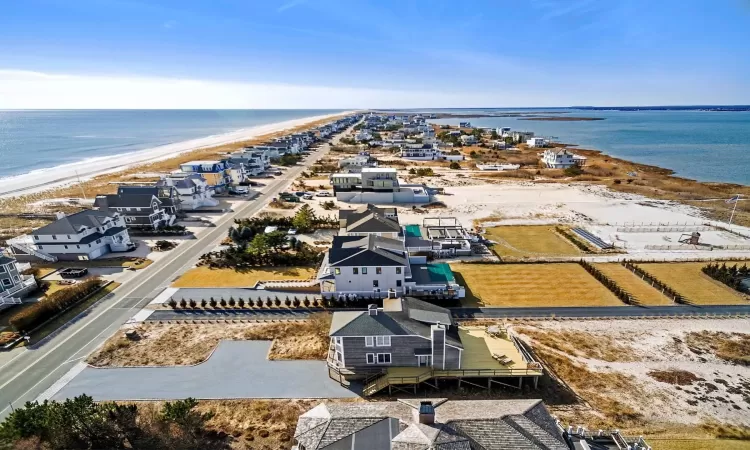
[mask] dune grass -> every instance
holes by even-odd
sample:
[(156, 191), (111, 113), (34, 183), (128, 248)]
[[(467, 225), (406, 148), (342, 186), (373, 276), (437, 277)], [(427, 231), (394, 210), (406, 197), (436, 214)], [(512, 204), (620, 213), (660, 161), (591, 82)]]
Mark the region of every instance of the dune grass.
[(467, 287), (467, 294), (463, 302), (465, 306), (530, 307), (557, 306), (620, 306), (624, 305), (608, 289), (589, 274), (577, 263), (551, 263), (549, 264), (451, 264), (451, 268), (459, 283)]

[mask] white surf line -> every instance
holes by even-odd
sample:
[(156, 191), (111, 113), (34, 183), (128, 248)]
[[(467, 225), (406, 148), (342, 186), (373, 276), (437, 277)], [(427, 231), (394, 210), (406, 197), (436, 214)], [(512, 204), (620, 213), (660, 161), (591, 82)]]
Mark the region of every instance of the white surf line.
[(56, 394), (74, 378), (84, 370), (88, 365), (84, 362), (79, 362), (72, 367), (69, 371), (38, 396), (35, 401), (40, 403), (46, 400), (49, 400)]

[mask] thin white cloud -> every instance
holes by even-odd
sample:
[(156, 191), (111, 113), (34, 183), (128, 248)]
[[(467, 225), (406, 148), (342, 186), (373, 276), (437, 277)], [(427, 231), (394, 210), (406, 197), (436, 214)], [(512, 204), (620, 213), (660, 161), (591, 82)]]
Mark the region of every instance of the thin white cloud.
[(176, 27), (177, 26), (177, 22), (174, 20), (169, 20), (165, 22), (164, 22), (162, 26), (166, 29), (171, 29)]
[(297, 6), (301, 4), (306, 3), (307, 0), (289, 0), (283, 4), (278, 8), (276, 9), (277, 13), (280, 13)]

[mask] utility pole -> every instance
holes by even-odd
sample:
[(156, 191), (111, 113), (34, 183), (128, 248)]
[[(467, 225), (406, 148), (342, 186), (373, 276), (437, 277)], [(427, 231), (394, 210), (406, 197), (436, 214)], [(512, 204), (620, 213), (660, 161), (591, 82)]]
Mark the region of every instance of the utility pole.
[(737, 204), (740, 200), (741, 194), (737, 194), (737, 195), (733, 197), (734, 202), (734, 208), (733, 206), (732, 212), (730, 216), (729, 225), (728, 229), (731, 231), (731, 227), (733, 219), (733, 217), (735, 213)]

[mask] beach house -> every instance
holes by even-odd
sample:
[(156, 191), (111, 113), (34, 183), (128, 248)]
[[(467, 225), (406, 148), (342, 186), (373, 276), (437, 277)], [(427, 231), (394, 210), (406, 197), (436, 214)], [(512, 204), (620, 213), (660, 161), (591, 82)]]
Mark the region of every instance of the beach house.
[[(363, 396), (369, 396), (385, 389), (414, 390), (423, 382), (435, 388), (451, 379), (481, 387), (489, 388), (496, 383), (521, 389), (526, 380), (535, 388), (543, 369), (512, 332), (499, 325), (491, 326), (461, 325), (455, 321), (449, 309), (409, 296), (390, 296), (382, 301), (382, 307), (370, 303), (366, 311), (337, 311), (333, 313), (329, 334), (329, 351), (327, 359), (331, 377), (344, 384), (364, 379)], [(432, 379), (441, 379), (440, 383), (434, 383)]]
[(209, 186), (214, 189), (215, 193), (221, 193), (225, 191), (228, 186), (232, 183), (232, 179), (227, 162), (219, 160), (198, 160), (180, 164), (180, 171), (189, 174), (200, 174), (206, 181)]
[(33, 275), (23, 275), (21, 272), (15, 259), (0, 254), (0, 309), (10, 305), (21, 303), (23, 298), (31, 292), (36, 289), (37, 285)]
[(463, 145), (472, 145), (477, 143), (478, 142), (476, 136), (472, 135), (461, 135), (459, 139)]
[(546, 147), (549, 145), (549, 141), (547, 139), (539, 137), (531, 137), (533, 138), (529, 138), (526, 142), (528, 146), (529, 147)]
[(167, 212), (167, 205), (171, 210), (175, 210), (175, 202), (173, 198), (161, 198), (157, 196), (159, 189), (155, 187), (132, 187), (120, 186), (116, 194), (106, 195), (97, 195), (94, 201), (94, 207), (100, 210), (113, 210), (119, 212), (124, 219), (126, 226), (130, 228), (158, 229), (164, 226), (172, 225), (176, 218), (176, 214)]
[(434, 258), (443, 258), (459, 256), (470, 256), (472, 252), (471, 245), (477, 238), (468, 233), (456, 217), (428, 217), (423, 219), (422, 226), (414, 224), (404, 226), (404, 239), (405, 245), (413, 262), (419, 254)]
[(437, 144), (425, 144), (410, 145), (402, 148), (399, 155), (401, 158), (410, 160), (421, 161), (441, 160), (448, 161), (460, 161), (464, 159), (463, 155), (446, 153), (441, 150)]
[(130, 239), (122, 213), (108, 209), (106, 210), (85, 210), (74, 214), (68, 215), (57, 213), (57, 220), (26, 235), (8, 240), (9, 251), (18, 261), (67, 261), (90, 260), (96, 259), (111, 252), (123, 252), (133, 250), (136, 246)]
[(459, 128), (472, 128), (472, 126), (471, 122), (460, 122), (459, 124)]
[(528, 140), (534, 137), (534, 132), (528, 131), (513, 131), (509, 133), (514, 143), (524, 143)]
[(396, 168), (370, 167), (362, 168), (361, 173), (337, 173), (330, 175), (329, 179), (337, 199), (344, 202), (357, 203), (427, 203), (431, 201), (432, 193), (424, 184), (403, 184), (398, 180)]
[(174, 189), (181, 209), (186, 211), (198, 209), (204, 207), (212, 207), (216, 206), (220, 203), (213, 198), (214, 190), (200, 174), (196, 173), (173, 172), (169, 175), (156, 182), (156, 186), (160, 188), (165, 188)]
[[(294, 434), (295, 450), (490, 450), (569, 450), (555, 421), (540, 399), (475, 400), (450, 400), (443, 398), (422, 399), (409, 398), (371, 403), (322, 403), (300, 416)], [(591, 449), (602, 449), (593, 445)]]
[(549, 168), (565, 169), (573, 166), (577, 166), (581, 167), (585, 165), (587, 158), (580, 155), (577, 155), (563, 148), (564, 149), (548, 149), (543, 152), (541, 156), (541, 160), (546, 167)]
[(345, 300), (360, 298), (381, 298), (392, 295), (430, 296), (444, 298), (462, 298), (465, 294), (465, 289), (457, 283), (448, 265), (439, 263), (428, 264), (425, 257), (421, 256), (411, 259), (403, 239), (399, 235), (396, 239), (379, 236), (375, 233), (363, 233), (358, 235), (335, 236), (331, 247), (326, 254), (318, 273), (321, 289), (321, 293), (324, 298), (334, 298)]
[(266, 152), (258, 151), (248, 147), (249, 148), (244, 148), (240, 151), (232, 153), (226, 159), (231, 163), (236, 163), (243, 164), (245, 171), (247, 177), (258, 177), (271, 167), (270, 158)]

